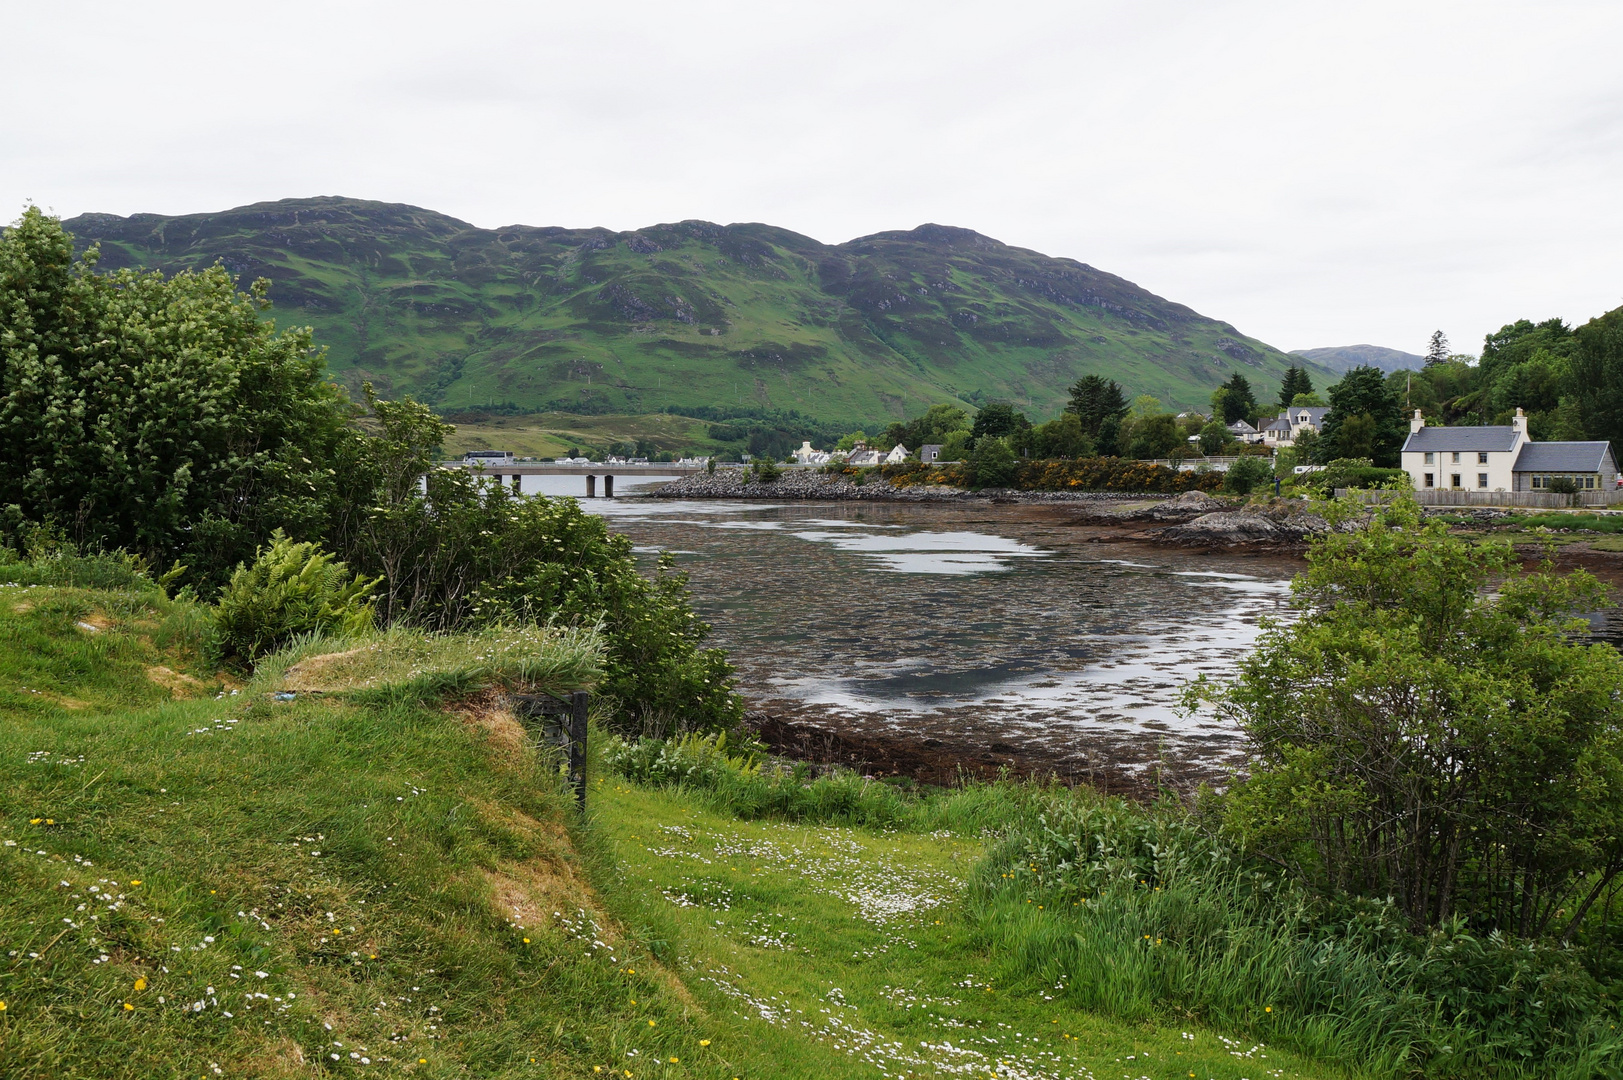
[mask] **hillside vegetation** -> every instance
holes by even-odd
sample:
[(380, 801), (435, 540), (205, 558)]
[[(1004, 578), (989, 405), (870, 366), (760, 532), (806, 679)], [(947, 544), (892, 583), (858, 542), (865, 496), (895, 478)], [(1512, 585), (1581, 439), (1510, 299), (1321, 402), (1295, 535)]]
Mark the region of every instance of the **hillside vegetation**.
[(482, 229), (423, 208), (343, 198), (295, 199), (180, 217), (86, 214), (65, 223), (81, 247), (100, 244), (103, 268), (201, 269), (220, 261), (243, 285), (265, 276), (280, 324), (311, 324), (335, 374), (353, 388), (370, 379), (386, 397), (409, 393), (444, 410), (503, 409), (526, 412), (707, 414), (704, 410), (795, 411), (824, 422), (856, 424), (901, 419), (937, 402), (1006, 399), (1040, 415), (1058, 412), (1077, 377), (1097, 371), (1179, 407), (1206, 407), (1212, 389), (1239, 370), (1271, 396), (1289, 362), (1283, 354), (1233, 328), (1088, 265), (1006, 245), (966, 229), (929, 225), (829, 245), (771, 225), (687, 221), (626, 232), (522, 226)]

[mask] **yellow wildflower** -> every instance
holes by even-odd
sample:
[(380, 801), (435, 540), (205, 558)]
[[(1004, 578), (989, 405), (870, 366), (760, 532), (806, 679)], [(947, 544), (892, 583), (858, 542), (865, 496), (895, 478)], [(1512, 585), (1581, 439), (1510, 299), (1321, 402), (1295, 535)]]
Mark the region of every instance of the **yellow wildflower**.
[(147, 986), (147, 982), (144, 977), (138, 977), (134, 983), (134, 990), (139, 991), (145, 990)]

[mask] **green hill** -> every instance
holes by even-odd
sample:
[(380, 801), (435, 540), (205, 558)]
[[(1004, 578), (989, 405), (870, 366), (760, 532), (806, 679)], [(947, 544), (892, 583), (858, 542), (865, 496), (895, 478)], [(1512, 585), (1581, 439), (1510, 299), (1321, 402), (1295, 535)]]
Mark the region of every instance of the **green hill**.
[(65, 223), (81, 244), (100, 243), (103, 267), (147, 266), (172, 271), (220, 262), (243, 279), (270, 278), (277, 319), (314, 326), (337, 376), (353, 387), (369, 379), (385, 394), (411, 393), (447, 411), (622, 413), (793, 410), (829, 423), (865, 423), (903, 417), (943, 400), (1009, 399), (1037, 415), (1057, 413), (1074, 379), (1095, 371), (1177, 407), (1204, 406), (1212, 389), (1238, 369), (1270, 397), (1291, 358), (1235, 329), (1084, 264), (1002, 244), (970, 230), (931, 225), (830, 245), (769, 225), (689, 221), (626, 232), (521, 226), (486, 229), (412, 206), (329, 197), (262, 203), (218, 213), (179, 216), (86, 214)]

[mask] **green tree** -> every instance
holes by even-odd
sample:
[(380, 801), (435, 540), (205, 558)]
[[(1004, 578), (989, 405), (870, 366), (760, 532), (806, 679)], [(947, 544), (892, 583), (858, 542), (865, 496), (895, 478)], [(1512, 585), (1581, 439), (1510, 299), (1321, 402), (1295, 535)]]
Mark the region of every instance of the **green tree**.
[(299, 535), (320, 535), (339, 504), (337, 462), (359, 435), (348, 426), (352, 408), (325, 374), (324, 361), (306, 329), (278, 332), (260, 317), (268, 284), (260, 280), (244, 295), (222, 267), (167, 277), (157, 272), (96, 273), (96, 250), (74, 261), (72, 239), (57, 220), (32, 207), (0, 239), (0, 504), (33, 521), (55, 523), (79, 543), (128, 549), (161, 566), (179, 559), (192, 567), (193, 579), (216, 586), (279, 525)]
[(1215, 414), (1227, 424), (1242, 420), (1250, 421), (1257, 416), (1259, 408), (1249, 382), (1242, 373), (1236, 372), (1220, 387), (1221, 397), (1214, 393), (1212, 404)]
[(1260, 487), (1264, 487), (1273, 481), (1273, 469), (1268, 459), (1258, 456), (1242, 456), (1233, 462), (1226, 471), (1224, 477), (1224, 490), (1236, 494), (1249, 494)]
[(1404, 420), (1399, 392), (1388, 384), (1384, 373), (1372, 366), (1360, 366), (1348, 372), (1329, 390), (1330, 406), (1322, 427), (1319, 454), (1323, 459), (1367, 457), (1380, 467), (1397, 467), (1401, 447), (1409, 432)]
[(1077, 415), (1084, 431), (1090, 436), (1097, 437), (1106, 421), (1113, 418), (1119, 421), (1126, 414), (1128, 407), (1125, 395), (1121, 387), (1113, 380), (1108, 380), (1098, 375), (1087, 375), (1078, 380), (1070, 389), (1070, 403), (1067, 410)]
[(1091, 456), (1095, 449), (1093, 441), (1083, 429), (1079, 418), (1075, 413), (1065, 412), (1058, 417), (1038, 426), (1033, 433), (1033, 455), (1042, 458), (1078, 458)]
[(1168, 458), (1184, 447), (1185, 441), (1172, 414), (1160, 413), (1153, 415), (1138, 417), (1132, 423), (1128, 456), (1141, 459)]
[(990, 401), (982, 408), (975, 418), (971, 431), (972, 436), (978, 441), (987, 436), (1002, 438), (1016, 435), (1032, 428), (1029, 420), (1010, 403), (1002, 401)]
[(1511, 545), (1453, 536), (1406, 497), (1367, 516), (1363, 506), (1332, 506), (1326, 513), (1333, 527), (1309, 550), (1309, 570), (1292, 584), (1301, 619), (1270, 626), (1232, 685), (1196, 689), (1250, 738), (1253, 772), (1231, 798), (1230, 819), (1261, 850), (1327, 890), (1393, 900), (1417, 930), (1463, 916), (1481, 930), (1570, 936), (1623, 865), (1623, 698), (1623, 657), (1610, 647), (1581, 640), (1587, 625), (1572, 614), (1605, 606), (1605, 589), (1588, 573), (1525, 572)]
[(968, 461), (973, 486), (978, 488), (993, 487), (1006, 487), (1012, 482), (1018, 462), (1013, 451), (1003, 439), (994, 436), (977, 439)]
[(1615, 449), (1623, 446), (1623, 307), (1619, 307), (1588, 322), (1574, 332), (1574, 348), (1572, 353), (1573, 391), (1587, 438), (1611, 440)]
[(1200, 446), (1202, 453), (1209, 456), (1221, 453), (1232, 437), (1225, 425), (1219, 420), (1212, 420), (1202, 427), (1199, 432)]
[(949, 404), (939, 404), (931, 407), (925, 414), (905, 422), (892, 424), (887, 429), (882, 441), (889, 447), (899, 443), (914, 451), (926, 444), (944, 444), (948, 436), (955, 432), (970, 429), (971, 423), (969, 416), (962, 408)]
[(1432, 333), (1425, 355), (1425, 364), (1429, 366), (1446, 363), (1451, 355), (1448, 339), (1440, 328)]
[(1286, 371), (1277, 400), (1281, 410), (1296, 403), (1296, 398), (1300, 395), (1311, 395), (1315, 389), (1305, 368), (1293, 364)]

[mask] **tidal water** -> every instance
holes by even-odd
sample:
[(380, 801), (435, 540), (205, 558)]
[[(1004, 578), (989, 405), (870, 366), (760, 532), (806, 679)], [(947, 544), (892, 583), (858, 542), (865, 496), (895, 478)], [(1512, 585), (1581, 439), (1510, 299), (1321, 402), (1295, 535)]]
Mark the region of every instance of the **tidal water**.
[(669, 501), (633, 497), (584, 501), (651, 559), (667, 549), (690, 576), (696, 609), (714, 628), (712, 642), (729, 650), (751, 709), (840, 731), (901, 736), (1131, 770), (1158, 764), (1197, 778), (1216, 776), (1239, 758), (1240, 735), (1206, 711), (1186, 712), (1180, 703), (1186, 685), (1201, 674), (1224, 679), (1254, 643), (1264, 616), (1289, 617), (1288, 580), (1302, 564), (1286, 557), (1216, 556), (1105, 538), (1100, 530), (1076, 524), (1065, 506)]

